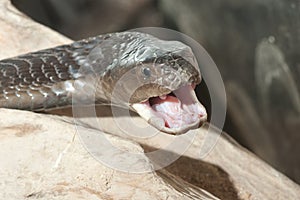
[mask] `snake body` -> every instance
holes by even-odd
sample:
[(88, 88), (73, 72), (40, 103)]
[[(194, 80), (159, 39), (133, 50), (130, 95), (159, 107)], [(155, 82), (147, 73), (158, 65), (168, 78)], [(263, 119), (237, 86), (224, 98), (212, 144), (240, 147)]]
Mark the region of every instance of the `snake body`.
[(49, 108), (64, 106), (70, 104), (72, 100), (69, 94), (69, 90), (72, 85), (74, 80), (80, 76), (78, 73), (82, 59), (86, 58), (92, 49), (96, 47), (106, 36), (99, 36), (97, 37), (91, 38), (70, 44), (23, 55), (13, 58), (2, 60), (0, 62), (0, 92), (0, 107), (13, 108), (31, 110), (41, 110)]
[[(168, 107), (159, 107), (164, 99), (170, 104), (168, 99), (179, 95), (185, 96), (177, 89), (188, 86), (193, 86), (200, 83), (201, 77), (196, 61), (190, 48), (180, 42), (160, 40), (148, 34), (133, 32), (122, 32), (102, 35), (81, 40), (68, 45), (64, 45), (11, 58), (0, 61), (0, 107), (30, 110), (41, 110), (58, 107), (63, 107), (72, 104), (72, 95), (80, 93), (84, 98), (84, 85), (88, 85), (89, 80), (96, 82), (96, 102), (113, 102), (113, 93), (117, 94), (119, 100), (130, 106), (151, 124), (158, 128), (171, 133), (181, 132), (190, 128), (190, 124), (185, 127), (169, 127), (163, 128), (161, 122), (154, 122), (148, 112), (144, 113), (145, 106), (158, 106), (158, 109), (164, 109)], [(206, 119), (206, 112), (195, 103), (194, 95), (191, 100), (182, 100), (178, 98), (183, 103), (196, 105), (195, 112), (201, 112), (201, 119), (195, 121), (199, 122)], [(123, 78), (125, 73), (130, 75), (116, 92), (118, 81)], [(131, 91), (133, 84), (142, 86)], [(162, 113), (163, 111), (152, 108), (157, 112)]]

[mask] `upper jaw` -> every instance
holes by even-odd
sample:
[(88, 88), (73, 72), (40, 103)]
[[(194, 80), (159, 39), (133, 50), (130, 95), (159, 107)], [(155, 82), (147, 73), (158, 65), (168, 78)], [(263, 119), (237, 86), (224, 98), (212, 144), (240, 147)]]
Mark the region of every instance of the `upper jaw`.
[(149, 100), (139, 103), (134, 103), (130, 106), (143, 118), (150, 124), (159, 130), (167, 133), (176, 135), (184, 133), (191, 129), (198, 128), (201, 124), (207, 120), (207, 115), (206, 111), (204, 107), (198, 100), (196, 96), (192, 86), (188, 84), (177, 89), (172, 92), (174, 94), (170, 95), (170, 94), (165, 97), (155, 97), (149, 101)]

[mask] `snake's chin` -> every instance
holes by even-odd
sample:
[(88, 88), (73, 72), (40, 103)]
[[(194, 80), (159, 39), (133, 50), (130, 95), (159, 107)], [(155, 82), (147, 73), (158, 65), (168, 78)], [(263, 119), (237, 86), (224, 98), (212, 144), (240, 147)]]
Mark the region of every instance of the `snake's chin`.
[(150, 124), (156, 128), (164, 132), (175, 135), (184, 133), (191, 129), (198, 128), (201, 124), (207, 120), (207, 114), (205, 109), (203, 105), (199, 102), (191, 85), (185, 85), (169, 94), (157, 97), (153, 97), (144, 102), (139, 103), (135, 103), (131, 105), (134, 110), (143, 118)]

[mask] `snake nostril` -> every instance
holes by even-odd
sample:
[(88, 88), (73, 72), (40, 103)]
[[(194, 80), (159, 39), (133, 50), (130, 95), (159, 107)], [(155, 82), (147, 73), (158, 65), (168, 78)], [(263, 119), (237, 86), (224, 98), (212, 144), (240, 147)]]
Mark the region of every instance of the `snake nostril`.
[(176, 65), (175, 61), (173, 60), (174, 61), (170, 61), (170, 66), (172, 66), (172, 67)]
[(161, 64), (165, 61), (161, 58), (158, 58), (156, 61), (156, 63)]

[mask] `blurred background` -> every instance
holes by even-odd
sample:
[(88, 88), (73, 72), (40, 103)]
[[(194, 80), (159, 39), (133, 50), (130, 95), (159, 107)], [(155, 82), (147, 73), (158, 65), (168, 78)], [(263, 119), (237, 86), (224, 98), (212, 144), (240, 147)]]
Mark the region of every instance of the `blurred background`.
[[(226, 88), (228, 111), (224, 130), (242, 144), (278, 170), (284, 173), (296, 182), (300, 183), (300, 59), (300, 0), (213, 0), (209, 1), (199, 0), (96, 0), (12, 0), (13, 4), (19, 9), (35, 20), (50, 27), (75, 40), (104, 33), (122, 31), (137, 27), (154, 26), (169, 28), (181, 31), (199, 42), (209, 53), (217, 65), (222, 75)], [(196, 88), (200, 98), (206, 106), (211, 107), (205, 84)]]

